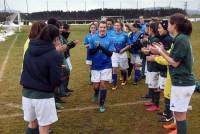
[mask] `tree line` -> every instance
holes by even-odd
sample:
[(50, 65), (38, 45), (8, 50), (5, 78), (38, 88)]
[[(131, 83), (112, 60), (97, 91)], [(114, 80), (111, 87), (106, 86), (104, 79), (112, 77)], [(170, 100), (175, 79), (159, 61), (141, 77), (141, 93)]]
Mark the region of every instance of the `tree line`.
[[(86, 11), (70, 11), (66, 12), (62, 11), (48, 11), (29, 13), (21, 13), (21, 18), (24, 20), (30, 20), (28, 21), (37, 20), (46, 20), (47, 18), (54, 17), (58, 19), (59, 20), (89, 20), (100, 19), (102, 15), (103, 16), (124, 16), (125, 19), (134, 19), (139, 17), (137, 16), (143, 16), (146, 18), (157, 17), (161, 17), (170, 16), (171, 14), (179, 12), (180, 13), (186, 14), (186, 13), (183, 9), (175, 8), (165, 9), (167, 8), (162, 8), (158, 9), (116, 9), (107, 9), (101, 10), (103, 9), (97, 9)], [(1, 12), (0, 15), (0, 20), (1, 22), (6, 20), (6, 16), (10, 13), (5, 13)]]

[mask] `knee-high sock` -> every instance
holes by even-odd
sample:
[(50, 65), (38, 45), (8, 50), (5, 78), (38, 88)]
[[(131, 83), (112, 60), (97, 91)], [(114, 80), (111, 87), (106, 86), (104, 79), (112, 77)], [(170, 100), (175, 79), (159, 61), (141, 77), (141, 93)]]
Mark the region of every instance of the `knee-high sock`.
[(127, 79), (127, 71), (126, 70), (122, 70), (123, 81), (124, 83)]
[(158, 108), (160, 104), (160, 92), (154, 92), (154, 93), (155, 104)]
[(165, 99), (165, 108), (164, 113), (166, 114), (168, 118), (172, 116), (172, 111), (170, 109), (170, 99), (166, 98)]
[(91, 70), (89, 70), (89, 81), (91, 81)]
[(134, 82), (138, 82), (141, 76), (141, 71), (137, 69), (136, 68), (134, 75)]
[(187, 121), (185, 120), (181, 121), (176, 121), (177, 130), (177, 134), (187, 134)]
[(120, 70), (121, 77), (123, 77), (123, 70)]
[(100, 92), (99, 96), (100, 94), (99, 102), (99, 106), (104, 106), (105, 101), (107, 94), (107, 90), (105, 89), (102, 90), (101, 88)]
[(149, 89), (148, 94), (148, 96), (152, 97), (153, 95), (153, 89), (152, 91), (149, 87), (148, 91)]
[(152, 101), (155, 105), (155, 95), (153, 89), (149, 89), (152, 94)]
[(129, 68), (127, 69), (128, 73), (128, 77), (130, 77), (132, 72), (133, 66), (132, 62), (131, 64), (130, 61), (130, 57), (128, 60)]
[(69, 92), (68, 86), (69, 84), (69, 76), (66, 76), (65, 81), (64, 79), (63, 83), (64, 90), (66, 93)]
[(145, 69), (146, 59), (143, 59), (142, 62), (142, 71), (141, 72), (142, 76), (145, 76)]
[(94, 96), (97, 97), (99, 96), (99, 89), (95, 89), (94, 87)]
[(112, 74), (113, 85), (116, 86), (117, 84), (117, 74)]
[(26, 128), (26, 130), (25, 134), (39, 134), (39, 128)]

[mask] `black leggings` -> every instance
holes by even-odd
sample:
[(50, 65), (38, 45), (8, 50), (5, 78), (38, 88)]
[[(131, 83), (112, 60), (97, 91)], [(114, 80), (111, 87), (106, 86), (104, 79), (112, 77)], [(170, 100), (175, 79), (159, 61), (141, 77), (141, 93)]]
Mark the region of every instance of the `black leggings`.
[(127, 69), (128, 73), (128, 77), (131, 76), (132, 70), (133, 70), (133, 66), (131, 62), (131, 59), (129, 57), (128, 60), (129, 68)]

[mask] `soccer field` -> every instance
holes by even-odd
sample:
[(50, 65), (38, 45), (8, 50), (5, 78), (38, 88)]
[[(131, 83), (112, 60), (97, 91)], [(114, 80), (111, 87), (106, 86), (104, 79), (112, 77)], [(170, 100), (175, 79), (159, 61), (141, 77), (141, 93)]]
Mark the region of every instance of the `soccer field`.
[[(65, 108), (62, 112), (58, 113), (59, 117), (59, 121), (52, 126), (52, 128), (55, 134), (156, 134), (165, 133), (169, 132), (162, 128), (163, 123), (158, 122), (159, 116), (155, 113), (147, 113), (143, 105), (143, 101), (140, 97), (146, 94), (147, 88), (143, 80), (135, 87), (130, 80), (125, 87), (121, 87), (116, 91), (109, 90), (106, 105), (106, 113), (99, 113), (98, 109), (98, 105), (91, 102), (91, 97), (93, 92), (91, 85), (89, 85), (89, 79), (88, 66), (85, 64), (86, 50), (83, 46), (83, 39), (88, 31), (88, 26), (71, 26), (71, 32), (70, 39), (80, 39), (82, 43), (71, 51), (71, 58), (73, 69), (70, 78), (70, 85), (69, 87), (75, 90), (69, 98), (63, 98), (66, 102), (64, 105)], [(21, 108), (21, 88), (19, 84), (19, 81), (22, 64), (23, 46), (27, 38), (29, 27), (24, 27), (21, 32), (11, 36), (4, 42), (0, 42), (0, 134), (23, 134), (27, 124), (23, 121), (23, 114)], [(195, 93), (192, 98), (192, 111), (188, 111), (189, 133), (192, 134), (200, 134), (200, 93)], [(194, 23), (193, 26), (192, 43), (195, 60), (194, 71), (197, 79), (200, 79), (200, 69), (199, 71), (200, 61), (200, 23)], [(163, 108), (163, 100), (161, 103)]]

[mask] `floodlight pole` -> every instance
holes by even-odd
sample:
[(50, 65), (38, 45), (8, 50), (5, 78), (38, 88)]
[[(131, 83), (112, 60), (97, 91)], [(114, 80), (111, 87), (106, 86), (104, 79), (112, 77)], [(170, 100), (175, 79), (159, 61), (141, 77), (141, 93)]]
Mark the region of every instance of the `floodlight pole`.
[(47, 19), (49, 17), (48, 10), (48, 0), (47, 1), (46, 5), (47, 3), (46, 7), (47, 5)]
[(27, 12), (27, 21), (28, 21), (27, 25), (29, 25), (29, 11), (28, 7), (29, 9), (28, 4), (28, 0), (26, 0), (26, 4)]
[(28, 0), (26, 0), (26, 2), (27, 14), (29, 12), (28, 7), (29, 9), (28, 4)]
[(4, 0), (4, 10), (6, 13), (6, 0)]
[(121, 0), (120, 1), (120, 16), (122, 12), (122, 4)]
[(68, 0), (66, 0), (66, 7), (67, 13), (69, 11), (68, 4), (69, 6)]
[(85, 0), (85, 20), (86, 18), (86, 14), (87, 8), (86, 5), (87, 7), (86, 2), (88, 1)]
[(48, 11), (48, 0), (47, 1), (46, 5), (47, 3), (47, 13)]
[(102, 4), (103, 16), (104, 14), (104, 0), (102, 0)]
[(187, 12), (188, 2), (187, 0), (186, 0), (184, 5), (184, 9), (186, 13)]
[(170, 0), (169, 3), (169, 8), (171, 8), (171, 6), (172, 0)]

